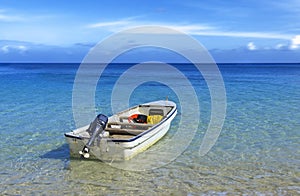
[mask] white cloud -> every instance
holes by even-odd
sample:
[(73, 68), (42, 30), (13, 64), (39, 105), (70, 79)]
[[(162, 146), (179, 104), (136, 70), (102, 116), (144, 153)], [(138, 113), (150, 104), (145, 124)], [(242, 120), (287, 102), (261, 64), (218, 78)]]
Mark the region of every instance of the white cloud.
[(296, 49), (300, 48), (300, 35), (297, 35), (291, 39), (291, 42), (290, 49)]
[(279, 50), (285, 47), (285, 45), (283, 44), (278, 44), (275, 46), (276, 47), (274, 48)]
[(249, 42), (247, 45), (248, 50), (251, 50), (252, 51), (257, 49), (256, 45), (252, 42)]
[(21, 54), (25, 53), (24, 52), (28, 50), (28, 47), (27, 47), (23, 45), (6, 45), (1, 47), (1, 51), (6, 54), (12, 51), (16, 51), (20, 53)]
[(289, 44), (286, 43), (282, 44), (284, 43), (280, 43), (276, 45), (275, 48), (277, 50), (288, 50), (289, 48)]

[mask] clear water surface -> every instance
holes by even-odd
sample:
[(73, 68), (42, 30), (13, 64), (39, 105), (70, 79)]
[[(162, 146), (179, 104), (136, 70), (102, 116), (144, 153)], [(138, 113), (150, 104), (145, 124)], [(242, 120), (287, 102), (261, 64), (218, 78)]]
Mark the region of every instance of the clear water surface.
[[(182, 154), (174, 161), (162, 167), (152, 170), (135, 172), (117, 169), (99, 161), (74, 160), (69, 158), (69, 150), (64, 138), (64, 133), (75, 128), (72, 111), (72, 88), (78, 64), (0, 64), (0, 71), (0, 160), (0, 195), (29, 195), (33, 194), (56, 195), (70, 194), (79, 195), (195, 195), (203, 194), (228, 195), (244, 194), (249, 195), (257, 194), (276, 195), (295, 195), (300, 194), (300, 114), (299, 110), (300, 102), (300, 64), (223, 64), (219, 65), (225, 84), (227, 96), (227, 112), (225, 124), (216, 144), (208, 154), (200, 157), (198, 151), (209, 121), (210, 113), (210, 98), (205, 82), (195, 71), (191, 66), (175, 64), (190, 80), (197, 89), (201, 106), (201, 124), (192, 142)], [(129, 65), (117, 65), (106, 70), (97, 88), (96, 99), (97, 111), (107, 114), (111, 114), (108, 97), (116, 79)], [(178, 97), (167, 87), (153, 81), (135, 89), (130, 101), (132, 105), (147, 101), (163, 99), (167, 96), (178, 103)], [(159, 149), (159, 145), (172, 136), (179, 119), (180, 112), (173, 123), (169, 132), (152, 150)]]

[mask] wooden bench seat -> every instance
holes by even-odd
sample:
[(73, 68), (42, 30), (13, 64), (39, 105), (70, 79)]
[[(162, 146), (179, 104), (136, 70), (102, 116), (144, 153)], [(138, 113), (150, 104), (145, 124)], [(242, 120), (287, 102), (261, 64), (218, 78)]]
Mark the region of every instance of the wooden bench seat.
[(119, 125), (123, 126), (127, 127), (125, 126), (132, 127), (140, 127), (149, 128), (153, 126), (153, 124), (149, 124), (135, 123), (118, 122), (109, 122), (107, 125), (108, 129), (109, 127), (110, 129), (111, 125)]
[(106, 125), (108, 126), (104, 129), (110, 133), (110, 135), (116, 134), (127, 135), (137, 135), (147, 130), (154, 125), (148, 124), (134, 123), (116, 122), (110, 122)]
[(127, 140), (133, 137), (136, 137), (134, 135), (130, 135), (118, 134), (114, 134), (109, 136), (111, 137), (109, 138), (123, 140)]
[(128, 129), (112, 128), (106, 128), (105, 131), (107, 131), (112, 135), (116, 134), (125, 135), (137, 135), (145, 131), (145, 130), (132, 129)]

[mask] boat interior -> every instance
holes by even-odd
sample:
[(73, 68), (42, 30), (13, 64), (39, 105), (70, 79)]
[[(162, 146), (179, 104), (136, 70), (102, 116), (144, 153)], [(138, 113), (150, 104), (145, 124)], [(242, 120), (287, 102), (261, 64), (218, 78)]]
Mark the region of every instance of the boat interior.
[(109, 137), (113, 139), (129, 139), (138, 135), (148, 130), (163, 120), (171, 110), (172, 110), (173, 106), (149, 105), (140, 105), (135, 107), (119, 113), (110, 117), (105, 129), (106, 132), (108, 132)]

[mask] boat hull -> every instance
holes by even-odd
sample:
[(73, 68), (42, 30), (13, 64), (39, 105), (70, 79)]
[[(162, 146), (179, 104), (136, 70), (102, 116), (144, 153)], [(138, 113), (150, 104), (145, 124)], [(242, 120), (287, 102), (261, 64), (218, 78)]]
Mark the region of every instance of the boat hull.
[[(170, 127), (172, 121), (175, 117), (177, 113), (176, 105), (172, 102), (168, 102), (168, 104), (173, 106), (173, 108), (166, 116), (163, 120), (149, 129), (138, 135), (129, 139), (112, 138), (106, 137), (99, 138), (95, 141), (95, 145), (91, 149), (91, 159), (99, 159), (103, 161), (127, 160), (132, 158), (136, 155), (146, 150), (162, 138), (168, 131)], [(68, 143), (70, 148), (70, 156), (76, 158), (80, 157), (79, 151), (81, 151), (90, 138), (88, 137), (80, 136), (73, 133), (83, 132), (88, 129), (88, 125), (86, 126), (65, 134)], [(156, 105), (161, 102), (152, 102), (148, 105), (154, 104)]]

